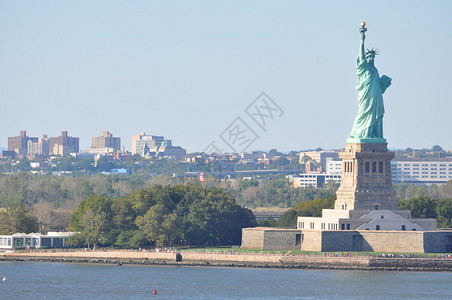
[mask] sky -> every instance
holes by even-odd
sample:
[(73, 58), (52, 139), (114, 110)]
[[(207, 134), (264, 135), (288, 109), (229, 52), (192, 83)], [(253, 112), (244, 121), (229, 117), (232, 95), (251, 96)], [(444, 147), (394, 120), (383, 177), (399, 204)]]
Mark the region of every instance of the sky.
[(384, 135), (391, 149), (424, 148), (440, 145), (445, 149), (452, 149), (452, 100), (451, 96), (452, 64), (452, 1), (157, 1), (0, 1), (0, 147), (7, 147), (7, 136), (18, 136), (20, 130), (26, 130), (29, 136), (58, 136), (63, 129), (80, 138), (80, 149), (91, 148), (91, 137), (100, 136), (106, 130), (121, 138), (126, 149), (131, 149), (131, 137), (141, 132), (151, 135), (162, 135), (191, 152), (204, 151), (214, 146), (223, 152), (277, 149), (283, 151), (323, 148), (336, 149), (344, 147), (357, 111), (357, 103), (355, 62), (359, 48), (359, 27), (362, 20), (367, 23), (366, 47), (381, 50), (375, 62), (380, 74), (392, 77), (392, 85), (385, 93)]

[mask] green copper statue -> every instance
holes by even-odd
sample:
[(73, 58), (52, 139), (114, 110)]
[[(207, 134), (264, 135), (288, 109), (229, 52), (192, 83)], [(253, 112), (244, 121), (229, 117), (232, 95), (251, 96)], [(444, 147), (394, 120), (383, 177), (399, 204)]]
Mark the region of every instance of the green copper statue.
[(358, 80), (356, 88), (358, 92), (358, 113), (349, 137), (348, 142), (354, 142), (361, 143), (365, 142), (376, 143), (387, 143), (383, 136), (383, 115), (384, 113), (383, 94), (387, 88), (391, 85), (391, 78), (384, 75), (380, 78), (377, 68), (374, 65), (374, 61), (377, 51), (373, 49), (365, 52), (364, 47), (365, 33), (367, 30), (363, 21), (360, 30), (360, 46), (359, 55), (357, 59), (357, 72)]

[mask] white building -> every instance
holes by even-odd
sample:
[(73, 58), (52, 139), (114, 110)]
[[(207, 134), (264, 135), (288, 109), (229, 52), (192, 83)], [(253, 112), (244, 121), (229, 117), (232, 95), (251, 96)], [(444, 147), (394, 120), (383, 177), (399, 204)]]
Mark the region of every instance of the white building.
[(336, 183), (341, 183), (341, 174), (329, 174), (317, 172), (311, 172), (306, 174), (299, 174), (298, 176), (294, 176), (290, 175), (286, 176), (289, 180), (292, 183), (293, 187), (300, 188), (305, 188), (309, 186), (312, 186), (318, 188), (324, 187), (322, 186), (329, 181), (332, 181)]
[(435, 184), (440, 184), (445, 183), (450, 180), (452, 180), (452, 161), (392, 161), (391, 166), (392, 180), (398, 183), (405, 182), (412, 183)]
[(329, 175), (338, 174), (340, 175), (342, 172), (342, 160), (334, 160), (331, 158), (327, 158), (326, 161), (326, 174), (331, 174)]
[(24, 233), (18, 233), (11, 235), (0, 235), (0, 250), (5, 250), (22, 249), (27, 247), (32, 248), (62, 248), (66, 246), (65, 242), (67, 238), (76, 233), (77, 232), (48, 232), (47, 234), (33, 233), (26, 234)]

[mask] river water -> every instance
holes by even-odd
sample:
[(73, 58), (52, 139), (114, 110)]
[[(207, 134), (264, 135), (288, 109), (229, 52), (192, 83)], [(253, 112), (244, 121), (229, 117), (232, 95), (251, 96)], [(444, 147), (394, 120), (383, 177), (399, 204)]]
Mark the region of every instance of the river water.
[[(0, 299), (158, 299), (329, 299), (452, 299), (452, 273), (440, 272), (415, 272), (312, 270), (280, 269), (169, 266), (145, 266), (49, 263), (3, 262), (0, 265), (0, 278), (6, 276), (6, 281), (0, 281)], [(157, 295), (152, 294), (155, 287)]]

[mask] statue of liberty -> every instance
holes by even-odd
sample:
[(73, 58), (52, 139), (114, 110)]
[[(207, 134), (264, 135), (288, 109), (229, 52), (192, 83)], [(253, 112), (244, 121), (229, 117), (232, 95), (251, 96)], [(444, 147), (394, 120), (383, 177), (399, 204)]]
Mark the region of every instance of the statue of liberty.
[(375, 56), (379, 53), (374, 49), (365, 51), (364, 45), (366, 28), (365, 27), (365, 22), (362, 22), (360, 30), (360, 44), (359, 55), (356, 62), (358, 81), (356, 87), (358, 94), (358, 112), (352, 129), (349, 137), (348, 142), (364, 142), (385, 143), (386, 141), (383, 137), (383, 115), (384, 113), (383, 94), (387, 88), (391, 85), (391, 78), (384, 75), (380, 78), (378, 71), (374, 64)]

